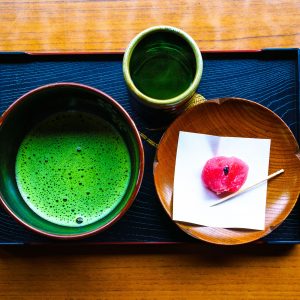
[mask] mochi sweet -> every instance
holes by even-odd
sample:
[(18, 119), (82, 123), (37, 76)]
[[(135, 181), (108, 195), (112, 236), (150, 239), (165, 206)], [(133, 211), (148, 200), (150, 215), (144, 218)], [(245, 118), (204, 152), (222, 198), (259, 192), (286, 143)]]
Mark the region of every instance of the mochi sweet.
[(203, 182), (207, 188), (216, 193), (217, 195), (225, 193), (232, 193), (238, 191), (242, 186), (245, 182), (247, 178), (249, 168), (247, 164), (239, 158), (233, 157), (218, 156), (212, 158), (207, 161), (202, 171), (201, 175)]

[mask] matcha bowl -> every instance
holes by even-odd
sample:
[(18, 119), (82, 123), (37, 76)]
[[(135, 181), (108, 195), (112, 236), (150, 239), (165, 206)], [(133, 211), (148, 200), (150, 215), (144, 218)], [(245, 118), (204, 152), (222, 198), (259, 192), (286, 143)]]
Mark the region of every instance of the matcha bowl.
[(58, 83), (36, 88), (18, 99), (5, 111), (0, 120), (0, 202), (9, 213), (19, 222), (35, 232), (51, 237), (63, 239), (80, 238), (94, 234), (105, 229), (121, 218), (131, 205), (137, 194), (141, 184), (144, 167), (144, 155), (142, 143), (137, 128), (128, 114), (114, 99), (97, 89), (76, 83)]

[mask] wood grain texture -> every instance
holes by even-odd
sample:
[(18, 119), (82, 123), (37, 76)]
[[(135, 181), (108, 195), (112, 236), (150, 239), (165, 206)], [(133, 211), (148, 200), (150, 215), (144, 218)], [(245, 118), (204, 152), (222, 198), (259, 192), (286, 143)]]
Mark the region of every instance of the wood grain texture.
[(201, 48), (206, 50), (215, 49), (259, 49), (265, 47), (294, 47), (300, 44), (300, 19), (299, 15), (300, 7), (300, 2), (296, 0), (284, 1), (255, 0), (251, 1), (223, 1), (213, 0), (209, 1), (187, 0), (170, 1), (142, 0), (99, 1), (67, 0), (63, 1), (53, 0), (8, 0), (0, 2), (0, 18), (1, 22), (0, 39), (0, 50), (43, 51), (123, 51), (131, 39), (139, 32), (148, 27), (162, 24), (176, 26), (188, 32), (196, 41)]
[[(300, 247), (257, 245), (249, 245), (241, 247), (213, 247), (209, 245), (129, 246), (87, 246), (83, 248), (78, 246), (10, 247), (0, 248), (0, 299), (201, 299), (298, 299), (300, 295)], [(300, 20), (299, 16), (300, 2), (296, 0), (258, 1), (241, 1), (223, 0), (199, 1), (193, 0), (179, 1), (151, 1), (143, 0), (112, 1), (4, 0), (0, 0), (0, 51), (33, 51), (37, 52), (52, 51), (123, 51), (134, 35), (150, 26), (164, 24), (176, 26), (188, 32), (197, 42), (201, 49), (257, 49), (267, 47), (300, 47)]]
[(208, 245), (167, 245), (158, 247), (154, 245), (142, 246), (119, 246), (113, 247), (97, 246), (80, 248), (63, 246), (7, 247), (0, 249), (0, 293), (1, 299), (217, 299), (300, 299), (300, 274), (298, 270), (300, 263), (300, 247), (278, 245), (274, 247), (265, 245), (255, 245), (244, 247), (215, 247)]
[[(265, 230), (230, 229), (191, 225), (180, 222), (175, 223), (184, 231), (196, 238), (213, 243), (225, 245), (235, 245), (254, 241), (271, 232), (281, 224), (291, 211), (298, 199), (300, 188), (300, 174), (299, 148), (297, 142), (289, 128), (275, 113), (261, 105), (244, 99), (232, 98), (221, 98), (203, 103), (190, 109), (176, 119), (165, 132), (159, 144), (154, 165), (154, 179), (157, 193), (163, 206), (170, 217), (172, 216), (172, 202), (175, 165), (179, 131), (192, 132), (220, 136), (271, 139), (269, 167), (269, 175), (282, 168), (286, 172), (268, 183), (265, 224)], [(223, 125), (226, 120), (226, 126)]]

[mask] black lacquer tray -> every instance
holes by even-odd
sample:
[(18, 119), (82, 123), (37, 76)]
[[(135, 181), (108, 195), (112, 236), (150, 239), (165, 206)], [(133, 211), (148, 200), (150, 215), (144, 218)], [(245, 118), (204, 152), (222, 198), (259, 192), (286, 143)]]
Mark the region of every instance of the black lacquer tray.
[[(289, 126), (299, 142), (300, 138), (299, 101), (300, 49), (265, 49), (256, 51), (203, 52), (204, 66), (203, 76), (198, 91), (207, 99), (226, 97), (240, 97), (258, 102), (269, 108), (279, 115)], [(122, 68), (122, 53), (116, 54), (78, 53), (70, 54), (42, 54), (14, 53), (0, 53), (0, 113), (4, 112), (10, 104), (20, 96), (32, 89), (42, 85), (57, 82), (76, 82), (92, 86), (101, 90), (110, 95), (122, 105), (134, 119), (139, 130), (158, 143), (163, 131), (148, 131), (143, 121), (135, 112), (130, 103), (130, 98), (123, 79)], [(152, 170), (152, 165), (155, 154), (155, 148), (145, 142), (145, 173), (140, 191), (134, 203), (127, 213), (115, 224), (107, 230), (92, 237), (80, 240), (80, 243), (163, 243), (199, 242), (181, 231), (170, 219), (164, 211), (155, 192)], [(66, 243), (41, 236), (28, 230), (18, 223), (0, 207), (0, 244)], [(261, 241), (269, 243), (300, 243), (300, 203), (298, 203), (289, 216), (279, 227)]]

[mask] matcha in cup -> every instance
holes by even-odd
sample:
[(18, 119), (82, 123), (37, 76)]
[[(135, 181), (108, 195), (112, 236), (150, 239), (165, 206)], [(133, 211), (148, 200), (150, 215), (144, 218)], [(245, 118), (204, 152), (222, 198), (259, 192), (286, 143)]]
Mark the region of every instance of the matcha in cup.
[(146, 29), (137, 35), (129, 44), (125, 52), (123, 60), (123, 72), (126, 84), (133, 97), (137, 101), (133, 101), (139, 113), (149, 121), (154, 120), (164, 123), (167, 123), (187, 108), (190, 104), (198, 99), (202, 99), (199, 95), (195, 94), (202, 76), (203, 64), (201, 53), (195, 41), (185, 32), (177, 28), (169, 26), (159, 26)]
[(128, 114), (113, 98), (99, 90), (85, 85), (74, 83), (55, 83), (37, 88), (20, 97), (8, 108), (0, 118), (0, 204), (19, 222), (35, 232), (54, 238), (69, 239), (86, 237), (106, 229), (122, 217), (132, 204), (138, 192), (142, 180), (144, 165), (144, 155), (142, 143), (137, 128)]
[(78, 227), (94, 223), (102, 219), (111, 213), (121, 201), (129, 185), (131, 174), (131, 162), (129, 150), (121, 134), (106, 120), (96, 115), (82, 111), (70, 111), (66, 112), (58, 112), (39, 122), (26, 134), (19, 147), (16, 158), (16, 181), (22, 198), (33, 211), (44, 219), (62, 226)]

